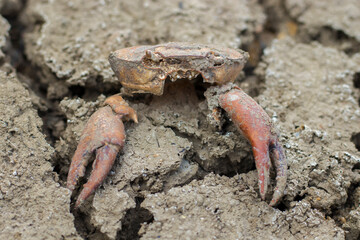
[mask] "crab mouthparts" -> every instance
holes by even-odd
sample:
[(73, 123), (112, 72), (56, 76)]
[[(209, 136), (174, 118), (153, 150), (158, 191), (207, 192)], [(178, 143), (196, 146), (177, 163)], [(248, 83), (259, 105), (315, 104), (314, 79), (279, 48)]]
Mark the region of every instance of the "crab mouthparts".
[(168, 74), (169, 79), (173, 82), (179, 79), (187, 79), (191, 80), (197, 77), (200, 73), (197, 71), (190, 71), (192, 70), (185, 71), (179, 70), (181, 71), (174, 71)]

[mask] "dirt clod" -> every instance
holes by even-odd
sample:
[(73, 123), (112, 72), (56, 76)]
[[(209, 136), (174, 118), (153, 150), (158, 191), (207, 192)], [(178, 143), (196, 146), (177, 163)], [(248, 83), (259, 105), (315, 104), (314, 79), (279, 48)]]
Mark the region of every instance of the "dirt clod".
[(70, 191), (60, 186), (57, 175), (54, 171), (49, 161), (53, 155), (54, 149), (46, 142), (45, 137), (41, 132), (42, 123), (31, 103), (29, 94), (13, 74), (9, 75), (0, 70), (0, 143), (1, 154), (0, 169), (0, 207), (1, 211), (0, 226), (0, 239), (39, 239), (43, 238), (54, 239), (62, 236), (68, 239), (80, 239), (74, 227), (74, 218), (70, 213)]

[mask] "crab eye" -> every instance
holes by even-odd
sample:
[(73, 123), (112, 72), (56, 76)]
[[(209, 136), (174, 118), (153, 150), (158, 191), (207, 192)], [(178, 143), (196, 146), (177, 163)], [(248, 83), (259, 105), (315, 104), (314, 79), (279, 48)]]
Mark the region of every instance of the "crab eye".
[(145, 53), (144, 57), (143, 57), (142, 61), (145, 66), (152, 67), (159, 67), (163, 64), (164, 60), (160, 54), (156, 52), (154, 52), (150, 50), (146, 50)]
[(206, 54), (206, 58), (212, 63), (214, 67), (220, 66), (224, 64), (224, 59), (220, 54), (213, 51), (211, 51)]
[(158, 55), (150, 50), (146, 50), (145, 53), (145, 57), (149, 60), (153, 61), (154, 62), (159, 62), (161, 59)]

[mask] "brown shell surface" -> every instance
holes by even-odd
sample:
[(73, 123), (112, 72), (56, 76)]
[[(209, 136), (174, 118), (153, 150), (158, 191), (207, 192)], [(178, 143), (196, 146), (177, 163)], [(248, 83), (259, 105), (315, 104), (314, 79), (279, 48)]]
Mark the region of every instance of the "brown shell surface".
[(169, 43), (151, 46), (137, 46), (118, 50), (110, 54), (109, 59), (112, 68), (121, 83), (128, 93), (150, 93), (158, 95), (162, 94), (166, 78), (169, 76), (172, 81), (182, 78), (192, 79), (201, 74), (204, 81), (211, 83), (222, 84), (234, 81), (241, 71), (249, 56), (247, 53), (241, 50), (209, 45), (171, 42)]

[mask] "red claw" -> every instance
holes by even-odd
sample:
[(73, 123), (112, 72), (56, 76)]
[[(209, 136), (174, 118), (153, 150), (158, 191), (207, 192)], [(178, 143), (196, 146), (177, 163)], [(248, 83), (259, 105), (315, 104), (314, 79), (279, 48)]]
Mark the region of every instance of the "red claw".
[(265, 201), (269, 180), (270, 158), (275, 168), (277, 175), (276, 179), (277, 181), (273, 197), (270, 203), (271, 206), (276, 205), (283, 195), (286, 184), (287, 175), (286, 177), (287, 166), (284, 152), (278, 140), (278, 135), (273, 131), (273, 126), (269, 117), (263, 109), (249, 96), (237, 87), (219, 95), (219, 104), (228, 114), (238, 129), (242, 132), (252, 145), (252, 148), (258, 173), (260, 193), (261, 198)]
[(116, 95), (108, 98), (105, 102), (108, 106), (101, 108), (92, 115), (85, 127), (79, 143), (71, 162), (67, 180), (67, 188), (73, 191), (79, 178), (84, 176), (86, 167), (93, 154), (96, 153), (96, 157), (93, 163), (93, 169), (88, 181), (84, 186), (75, 204), (75, 208), (76, 208), (93, 193), (106, 177), (108, 173), (111, 169), (117, 154), (123, 147), (125, 139), (125, 131), (122, 119), (126, 120), (131, 119), (135, 122), (137, 122), (137, 117), (135, 111), (127, 105), (125, 101), (119, 96)]

